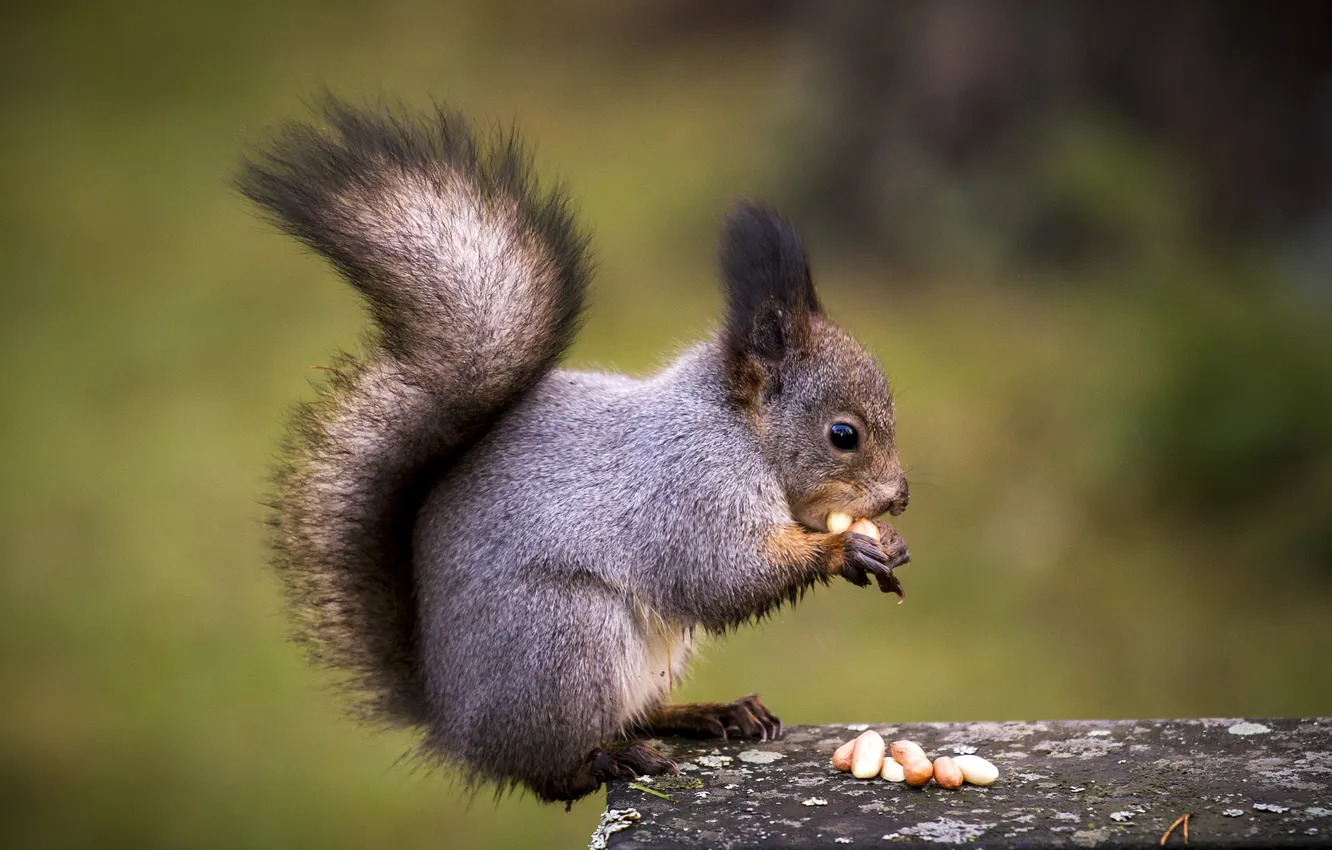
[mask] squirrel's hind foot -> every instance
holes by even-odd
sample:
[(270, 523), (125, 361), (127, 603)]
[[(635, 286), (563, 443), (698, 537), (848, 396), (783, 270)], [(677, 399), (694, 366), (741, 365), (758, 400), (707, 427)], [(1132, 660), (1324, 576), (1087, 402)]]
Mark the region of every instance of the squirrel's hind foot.
[(631, 779), (641, 775), (654, 775), (679, 772), (678, 765), (655, 748), (640, 740), (614, 742), (592, 751), (572, 774), (548, 780), (533, 789), (537, 796), (545, 802), (565, 801), (568, 810), (573, 802), (599, 789), (602, 784), (616, 778)]
[(757, 694), (751, 694), (729, 703), (699, 703), (661, 706), (648, 716), (638, 728), (648, 734), (677, 734), (695, 737), (715, 737), (726, 740), (732, 732), (742, 738), (756, 738), (765, 741), (779, 737), (783, 729), (781, 721), (764, 706)]

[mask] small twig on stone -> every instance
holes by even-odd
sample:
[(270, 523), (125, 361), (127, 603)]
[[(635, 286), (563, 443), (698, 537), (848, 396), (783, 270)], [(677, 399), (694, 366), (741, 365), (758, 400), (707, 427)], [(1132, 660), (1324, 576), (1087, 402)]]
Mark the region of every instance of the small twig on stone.
[(672, 803), (677, 802), (674, 798), (668, 795), (653, 789), (649, 788), (637, 783), (628, 783), (627, 787), (641, 791), (660, 798)]
[(1184, 843), (1188, 845), (1188, 823), (1192, 813), (1185, 813), (1175, 820), (1166, 831), (1160, 840), (1160, 845), (1163, 847), (1174, 830), (1182, 824), (1183, 826), (1183, 833)]

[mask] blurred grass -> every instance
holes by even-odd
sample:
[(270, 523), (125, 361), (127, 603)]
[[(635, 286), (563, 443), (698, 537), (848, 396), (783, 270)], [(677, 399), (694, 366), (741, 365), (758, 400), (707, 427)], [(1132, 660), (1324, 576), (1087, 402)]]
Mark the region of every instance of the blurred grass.
[[(225, 186), (240, 149), (274, 121), (304, 114), (300, 99), (325, 84), (343, 94), (392, 92), (418, 104), (443, 97), (486, 120), (518, 120), (538, 148), (544, 174), (566, 176), (596, 234), (601, 263), (591, 321), (572, 360), (643, 373), (708, 328), (718, 306), (711, 266), (713, 227), (731, 195), (761, 192), (783, 139), (774, 134), (784, 56), (775, 44), (702, 44), (685, 53), (629, 55), (598, 36), (594, 2), (536, 16), (519, 6), (194, 4), (133, 3), (6, 10), (0, 212), (0, 341), (9, 399), (0, 409), (6, 487), (0, 493), (1, 776), (8, 804), (0, 836), (7, 846), (575, 846), (584, 843), (603, 803), (594, 797), (568, 813), (523, 799), (466, 801), (445, 779), (397, 763), (407, 738), (357, 729), (290, 644), (262, 545), (264, 478), (286, 406), (307, 394), (308, 367), (357, 339), (362, 320), (356, 303), (321, 263), (257, 223)], [(1227, 296), (1226, 269), (1207, 269), (1169, 312), (1141, 286), (1110, 278), (1059, 290), (984, 279), (885, 280), (881, 272), (844, 265), (811, 246), (829, 308), (880, 355), (899, 392), (900, 441), (913, 478), (913, 507), (899, 524), (913, 551), (904, 606), (839, 585), (709, 651), (679, 698), (722, 699), (758, 689), (788, 722), (1328, 713), (1332, 683), (1325, 647), (1332, 597), (1325, 575), (1302, 575), (1260, 558), (1270, 528), (1236, 517), (1234, 534), (1155, 509), (1133, 443), (1144, 401), (1170, 371), (1178, 324)], [(1279, 303), (1264, 315), (1272, 335), (1298, 324)], [(1309, 357), (1330, 353), (1315, 333)]]

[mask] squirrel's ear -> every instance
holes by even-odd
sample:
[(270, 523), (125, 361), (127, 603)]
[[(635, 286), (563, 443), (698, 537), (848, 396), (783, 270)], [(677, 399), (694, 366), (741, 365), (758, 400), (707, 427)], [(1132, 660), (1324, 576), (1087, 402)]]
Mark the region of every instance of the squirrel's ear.
[(776, 364), (808, 343), (811, 317), (822, 312), (812, 282), (804, 249), (793, 227), (770, 208), (742, 201), (726, 217), (719, 255), (727, 306), (724, 340), (731, 358), (739, 360), (751, 359)]

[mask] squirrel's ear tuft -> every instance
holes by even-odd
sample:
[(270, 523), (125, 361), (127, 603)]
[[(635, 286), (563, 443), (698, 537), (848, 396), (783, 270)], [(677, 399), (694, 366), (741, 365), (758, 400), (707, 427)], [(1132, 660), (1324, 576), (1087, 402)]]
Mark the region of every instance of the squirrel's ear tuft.
[(807, 341), (811, 317), (821, 311), (812, 282), (803, 246), (793, 227), (769, 207), (742, 201), (727, 215), (719, 255), (727, 308), (724, 339), (732, 356), (751, 356), (768, 362), (781, 361), (788, 353), (800, 349)]

